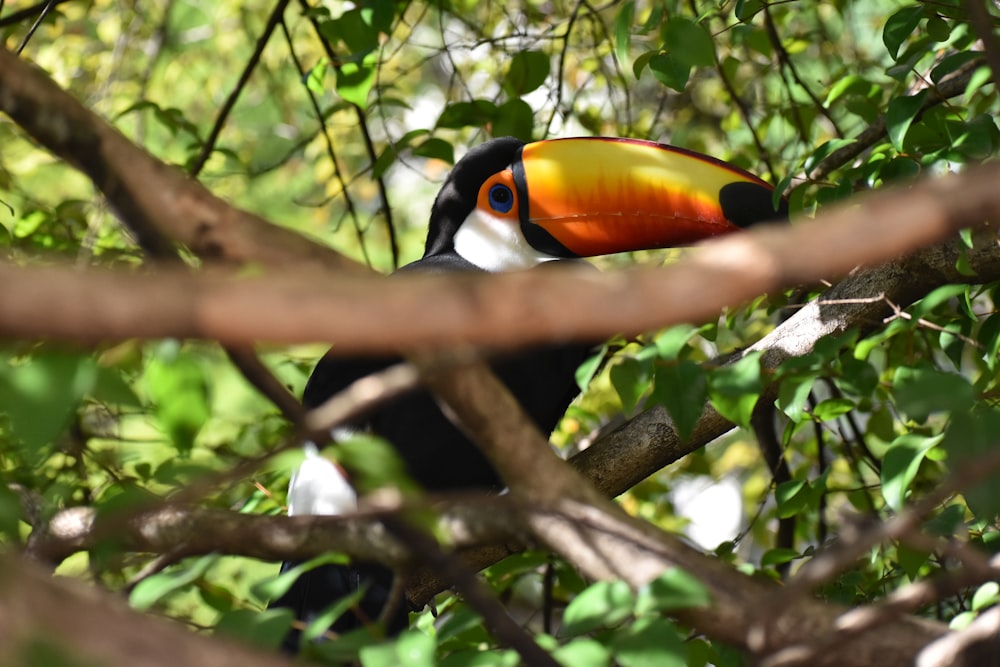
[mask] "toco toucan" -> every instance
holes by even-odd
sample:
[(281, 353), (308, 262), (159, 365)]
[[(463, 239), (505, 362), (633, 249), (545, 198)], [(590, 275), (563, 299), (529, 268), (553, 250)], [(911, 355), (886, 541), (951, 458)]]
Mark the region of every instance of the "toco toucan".
[[(547, 263), (626, 251), (677, 246), (735, 231), (758, 222), (788, 217), (783, 200), (775, 207), (772, 187), (750, 173), (710, 157), (648, 141), (605, 138), (557, 139), (528, 143), (510, 137), (491, 140), (470, 150), (454, 167), (433, 204), (424, 256), (396, 273), (528, 270)], [(444, 414), (429, 391), (415, 391), (379, 408), (351, 427), (366, 429), (392, 443), (413, 479), (428, 491), (475, 489), (500, 491), (503, 482), (473, 442)], [(577, 393), (575, 371), (594, 348), (588, 344), (547, 344), (498, 358), (490, 365), (545, 435), (552, 431)], [(380, 565), (323, 565), (301, 575), (295, 586), (270, 606), (293, 609), (298, 619), (308, 623), (333, 602), (367, 584), (368, 590), (355, 613), (348, 612), (331, 629), (341, 633), (378, 617), (387, 599), (393, 573)], [(356, 380), (401, 360), (395, 356), (344, 358), (333, 350), (318, 363), (304, 390), (304, 405), (315, 407)], [(341, 484), (335, 476), (325, 483), (323, 475), (296, 475), (289, 496), (322, 500), (326, 492), (340, 494)], [(388, 618), (389, 633), (405, 628), (406, 612), (402, 609)], [(291, 631), (283, 647), (292, 653), (298, 650), (299, 632)], [(292, 512), (314, 513), (338, 511), (292, 507)]]

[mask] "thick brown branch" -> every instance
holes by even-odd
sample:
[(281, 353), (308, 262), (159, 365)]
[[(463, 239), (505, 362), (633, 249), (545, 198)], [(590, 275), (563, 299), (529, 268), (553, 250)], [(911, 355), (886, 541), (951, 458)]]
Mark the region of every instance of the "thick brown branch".
[(133, 144), (115, 129), (83, 106), (56, 84), (41, 70), (0, 47), (0, 108), (46, 148), (87, 174), (139, 238), (143, 247), (158, 255), (168, 255), (174, 251), (167, 239), (189, 246), (199, 257), (241, 263), (290, 264), (368, 272), (346, 258), (289, 230), (273, 225), (253, 214), (233, 208), (176, 169), (161, 162)]
[(49, 661), (59, 664), (100, 665), (104, 667), (173, 667), (179, 665), (212, 665), (216, 667), (278, 667), (290, 665), (288, 661), (256, 648), (251, 649), (222, 639), (198, 636), (177, 625), (152, 616), (137, 614), (121, 600), (113, 599), (98, 589), (63, 579), (53, 578), (22, 559), (9, 554), (0, 556), (0, 664), (16, 667), (38, 664), (37, 655), (45, 655)]
[(981, 227), (987, 221), (1000, 219), (1000, 164), (990, 164), (964, 174), (926, 180), (911, 187), (875, 193), (799, 225), (765, 228), (707, 243), (673, 266), (611, 274), (569, 270), (468, 276), (408, 275), (406, 280), (293, 272), (241, 280), (210, 275), (123, 276), (119, 273), (87, 273), (55, 268), (0, 268), (0, 310), (6, 314), (0, 325), (0, 336), (61, 338), (87, 341), (132, 337), (212, 338), (233, 345), (262, 339), (273, 342), (334, 341), (344, 353), (443, 347), (465, 344), (518, 346), (548, 340), (595, 340), (619, 332), (638, 332), (675, 323), (706, 320), (723, 308), (785, 286), (834, 278), (861, 264), (875, 264), (944, 238), (961, 227)]

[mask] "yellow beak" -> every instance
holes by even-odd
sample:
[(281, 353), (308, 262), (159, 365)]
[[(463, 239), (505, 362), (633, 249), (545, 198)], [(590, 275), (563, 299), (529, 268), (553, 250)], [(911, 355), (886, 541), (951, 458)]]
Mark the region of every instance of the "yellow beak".
[(517, 217), (526, 240), (539, 251), (562, 257), (601, 255), (625, 251), (685, 245), (712, 236), (729, 233), (757, 222), (788, 217), (785, 202), (774, 208), (772, 187), (752, 174), (728, 164), (703, 155), (647, 141), (603, 138), (573, 138), (541, 141), (525, 145), (509, 170), (493, 176), (480, 191), (479, 206), (490, 206), (494, 215), (498, 213), (493, 194), (498, 183), (513, 190), (514, 202), (505, 202), (503, 214)]

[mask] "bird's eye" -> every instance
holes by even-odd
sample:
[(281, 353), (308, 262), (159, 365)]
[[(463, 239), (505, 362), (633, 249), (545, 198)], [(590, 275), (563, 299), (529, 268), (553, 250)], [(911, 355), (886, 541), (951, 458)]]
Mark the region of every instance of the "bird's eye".
[(512, 209), (514, 200), (513, 193), (510, 187), (502, 184), (496, 184), (491, 187), (488, 194), (488, 199), (490, 207), (494, 210), (500, 213), (507, 213)]

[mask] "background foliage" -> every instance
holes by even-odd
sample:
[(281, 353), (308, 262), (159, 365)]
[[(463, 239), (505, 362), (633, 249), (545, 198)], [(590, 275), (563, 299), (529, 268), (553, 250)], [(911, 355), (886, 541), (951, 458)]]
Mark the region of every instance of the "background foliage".
[[(128, 3), (58, 2), (33, 34), (17, 3), (0, 4), (0, 37), (45, 68), (64, 87), (153, 154), (198, 176), (213, 192), (387, 272), (420, 256), (430, 201), (456, 155), (485, 138), (509, 134), (526, 139), (595, 134), (646, 138), (716, 155), (779, 183), (800, 215), (855, 193), (925, 172), (953, 171), (996, 154), (998, 100), (966, 12), (960, 3), (700, 1), (550, 2), (328, 2), (324, 4), (177, 0)], [(957, 464), (993, 446), (1000, 419), (995, 403), (1000, 324), (995, 285), (981, 285), (943, 287), (889, 323), (824, 342), (814, 353), (783, 365), (773, 418), (751, 423), (764, 378), (756, 356), (726, 367), (712, 359), (755, 341), (821, 285), (759, 300), (714, 322), (610, 342), (608, 361), (552, 438), (569, 452), (582, 448), (604, 425), (644, 404), (664, 403), (682, 431), (690, 428), (706, 398), (742, 428), (639, 485), (619, 500), (627, 510), (670, 530), (685, 531), (692, 504), (678, 489), (730, 489), (735, 500), (728, 534), (713, 533), (702, 546), (760, 576), (779, 578), (843, 528), (846, 513), (884, 519), (933, 487)], [(288, 431), (280, 412), (251, 388), (215, 344), (169, 341), (111, 343), (83, 351), (37, 341), (7, 341), (0, 350), (0, 530), (9, 545), (25, 540), (31, 528), (18, 496), (36, 497), (40, 516), (77, 504), (109, 511), (150, 495), (162, 497), (273, 448)], [(739, 664), (738, 654), (669, 621), (659, 612), (698, 602), (698, 586), (676, 572), (636, 595), (623, 584), (584, 582), (570, 565), (530, 552), (492, 567), (485, 578), (566, 665)], [(7, 121), (0, 122), (0, 238), (10, 261), (31, 265), (68, 257), (82, 266), (138, 265), (142, 253), (82, 175), (43, 152)], [(213, 555), (181, 561), (119, 553), (113, 545), (68, 559), (58, 571), (128, 593), (132, 606), (180, 619), (201, 631), (234, 632), (273, 646), (283, 627), (261, 614), (277, 565)], [(516, 664), (513, 652), (481, 653), (492, 641), (471, 611), (446, 594), (397, 643), (362, 649), (364, 665), (419, 664)], [(902, 585), (948, 569), (948, 555), (920, 544), (888, 543), (876, 547), (824, 591), (826, 598), (849, 604), (879, 600)], [(951, 496), (935, 510), (931, 530), (995, 552), (1000, 497), (988, 483)], [(281, 459), (203, 500), (208, 505), (258, 513), (281, 513), (291, 460)], [(997, 601), (998, 587), (989, 584), (942, 600), (923, 613), (960, 626)], [(263, 350), (269, 367), (298, 394), (323, 345)], [(964, 76), (958, 96), (930, 106), (939, 83)], [(607, 268), (635, 261), (661, 262), (673, 252), (600, 259)], [(767, 442), (784, 455), (785, 468), (767, 464)], [(724, 500), (714, 500), (715, 524), (722, 523)], [(840, 157), (850, 144), (865, 152)]]

